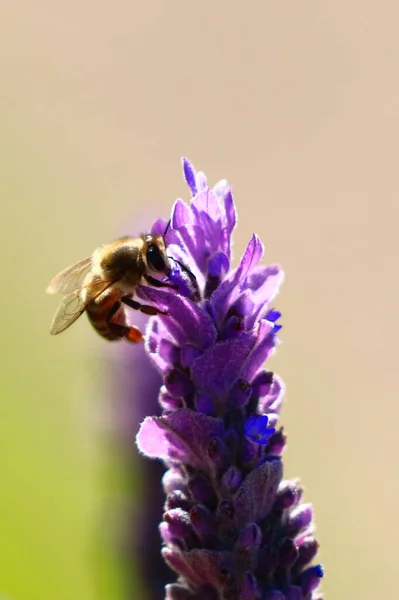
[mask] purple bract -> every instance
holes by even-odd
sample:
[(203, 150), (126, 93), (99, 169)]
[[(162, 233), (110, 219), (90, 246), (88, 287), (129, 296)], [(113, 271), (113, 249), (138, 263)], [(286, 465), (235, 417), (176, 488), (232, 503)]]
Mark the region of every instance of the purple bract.
[[(168, 251), (175, 264), (171, 278), (176, 289), (158, 289), (140, 286), (136, 292), (139, 297), (168, 311), (169, 315), (150, 319), (145, 347), (164, 379), (158, 399), (164, 411), (162, 417), (146, 417), (137, 436), (138, 447), (146, 456), (162, 459), (168, 468), (162, 480), (166, 495), (165, 510), (160, 530), (164, 545), (162, 552), (167, 563), (178, 575), (178, 581), (166, 587), (166, 600), (315, 600), (322, 572), (321, 565), (309, 566), (317, 552), (318, 545), (313, 535), (311, 506), (301, 503), (302, 491), (297, 481), (284, 481), (281, 457), (286, 441), (282, 428), (276, 429), (283, 393), (282, 380), (262, 367), (276, 347), (280, 313), (271, 306), (284, 276), (278, 265), (259, 265), (264, 248), (256, 235), (251, 238), (237, 268), (231, 271), (231, 235), (236, 223), (236, 213), (230, 188), (224, 180), (210, 190), (203, 173), (195, 171), (190, 161), (183, 159), (184, 174), (193, 196), (189, 205), (181, 200), (175, 202), (166, 239)], [(152, 230), (163, 234), (166, 223), (158, 220)]]

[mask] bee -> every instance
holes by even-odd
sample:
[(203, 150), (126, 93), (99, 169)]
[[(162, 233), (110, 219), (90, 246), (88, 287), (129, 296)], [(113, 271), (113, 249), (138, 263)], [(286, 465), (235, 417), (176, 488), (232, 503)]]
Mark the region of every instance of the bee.
[(144, 234), (138, 238), (124, 237), (95, 250), (91, 256), (62, 271), (52, 279), (47, 289), (49, 294), (60, 293), (64, 294), (62, 302), (55, 315), (50, 328), (50, 334), (59, 334), (70, 326), (85, 312), (96, 331), (104, 338), (110, 341), (124, 339), (137, 344), (144, 336), (138, 327), (128, 325), (125, 311), (126, 305), (148, 315), (169, 314), (153, 306), (144, 305), (133, 299), (134, 292), (140, 283), (146, 283), (155, 287), (174, 287), (165, 281), (155, 278), (153, 274), (163, 275), (169, 277), (171, 270), (164, 239), (165, 234)]

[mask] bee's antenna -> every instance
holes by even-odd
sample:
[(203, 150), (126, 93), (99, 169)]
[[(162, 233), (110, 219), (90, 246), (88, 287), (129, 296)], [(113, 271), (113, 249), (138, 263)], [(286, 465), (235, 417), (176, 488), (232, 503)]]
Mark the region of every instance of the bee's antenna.
[(171, 220), (170, 218), (166, 226), (165, 230), (163, 234), (163, 238), (165, 238), (166, 235), (169, 228), (171, 224)]

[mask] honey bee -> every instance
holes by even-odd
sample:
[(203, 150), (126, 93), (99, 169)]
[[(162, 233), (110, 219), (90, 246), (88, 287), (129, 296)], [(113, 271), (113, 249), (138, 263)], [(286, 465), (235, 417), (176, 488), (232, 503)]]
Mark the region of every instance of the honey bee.
[(50, 334), (59, 334), (71, 325), (85, 312), (97, 332), (106, 339), (112, 341), (124, 338), (130, 342), (137, 343), (143, 339), (143, 335), (138, 327), (128, 325), (125, 312), (126, 305), (148, 315), (169, 314), (153, 306), (144, 305), (133, 299), (133, 295), (137, 286), (143, 282), (155, 287), (173, 287), (171, 284), (153, 277), (152, 273), (166, 276), (170, 275), (171, 269), (164, 241), (164, 235), (154, 234), (144, 234), (138, 238), (124, 237), (95, 250), (91, 256), (62, 271), (52, 279), (47, 289), (48, 294), (59, 293), (64, 294), (63, 300), (55, 315), (50, 328)]

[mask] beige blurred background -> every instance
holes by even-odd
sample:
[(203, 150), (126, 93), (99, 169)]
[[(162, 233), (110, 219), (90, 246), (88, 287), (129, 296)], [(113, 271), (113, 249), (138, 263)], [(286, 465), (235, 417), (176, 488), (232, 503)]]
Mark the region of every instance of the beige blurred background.
[[(290, 434), (285, 475), (302, 477), (307, 499), (315, 506), (326, 597), (359, 600), (395, 597), (398, 525), (395, 512), (399, 499), (397, 432), (398, 422), (397, 341), (399, 332), (397, 267), (399, 111), (399, 7), (395, 1), (277, 1), (168, 1), (4, 0), (0, 3), (0, 130), (1, 274), (0, 543), (0, 597), (9, 600), (108, 600), (122, 598), (117, 562), (102, 540), (96, 547), (102, 505), (104, 452), (96, 432), (102, 404), (94, 392), (104, 356), (103, 345), (83, 319), (58, 339), (47, 335), (56, 300), (43, 294), (47, 282), (58, 270), (88, 255), (97, 245), (142, 222), (147, 210), (166, 216), (176, 196), (188, 196), (180, 171), (180, 155), (186, 155), (214, 181), (225, 176), (232, 182), (240, 219), (235, 241), (235, 261), (254, 230), (266, 244), (266, 260), (283, 264), (287, 279), (277, 303), (283, 312), (283, 343), (272, 366), (287, 381), (288, 397), (282, 420)], [(120, 479), (116, 462), (111, 481)]]

